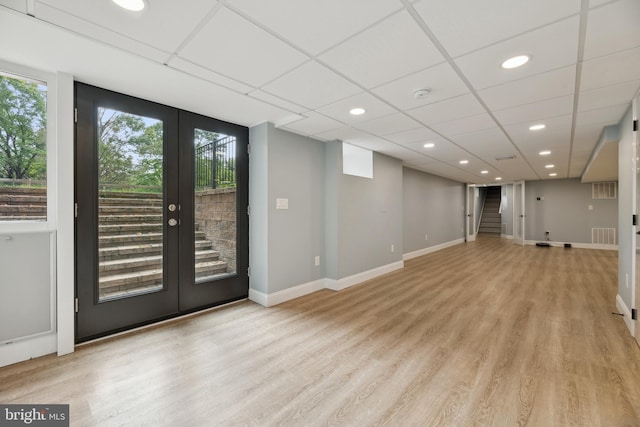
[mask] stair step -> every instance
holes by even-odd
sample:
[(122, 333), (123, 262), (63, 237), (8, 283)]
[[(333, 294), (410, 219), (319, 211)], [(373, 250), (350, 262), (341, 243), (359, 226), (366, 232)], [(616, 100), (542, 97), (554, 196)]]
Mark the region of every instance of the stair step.
[[(99, 249), (99, 262), (111, 261), (135, 257), (158, 255), (162, 254), (163, 243), (146, 243), (148, 244), (143, 244), (124, 246), (104, 247)], [(212, 242), (207, 240), (200, 240), (195, 242), (195, 250), (200, 253), (211, 250)], [(216, 254), (220, 255), (216, 250)]]
[[(161, 269), (163, 258), (163, 254), (140, 257), (109, 260), (99, 263), (99, 270), (102, 275), (117, 274), (123, 272), (138, 272), (140, 271)], [(214, 250), (204, 250), (195, 252), (196, 266), (200, 264), (218, 261), (219, 256), (219, 252)]]
[(2, 186), (0, 189), (0, 194), (5, 195), (19, 195), (42, 196), (46, 196), (47, 192), (46, 187), (22, 187), (6, 186)]
[[(138, 244), (161, 243), (163, 240), (163, 236), (161, 232), (155, 232), (145, 233), (140, 232), (140, 233), (121, 234), (99, 235), (99, 247), (104, 248), (118, 246), (132, 246)], [(196, 231), (195, 236), (196, 242), (206, 240), (206, 237), (203, 231)]]
[(18, 205), (4, 204), (0, 204), (0, 214), (13, 215), (17, 215), (19, 216), (29, 214), (37, 215), (40, 214), (46, 214), (47, 209), (46, 205)]
[(3, 186), (0, 190), (0, 205), (35, 205), (42, 206), (46, 205), (47, 201), (46, 195), (37, 195), (19, 194), (15, 195), (11, 194), (7, 194), (3, 192), (4, 188)]
[(162, 200), (164, 195), (160, 192), (148, 193), (150, 192), (135, 192), (103, 191), (99, 191), (99, 197), (107, 199), (111, 198), (124, 199), (157, 199)]
[(34, 215), (19, 215), (21, 216), (6, 215), (0, 214), (0, 222), (7, 221), (46, 221), (47, 217), (46, 216)]
[(163, 199), (140, 199), (122, 198), (100, 197), (99, 200), (99, 206), (131, 206), (133, 201), (135, 201), (135, 206), (157, 206), (162, 207), (163, 203)]
[(124, 215), (147, 214), (153, 214), (162, 213), (162, 206), (155, 206), (149, 205), (145, 206), (125, 205), (116, 206), (104, 205), (99, 206), (99, 215)]
[(127, 224), (105, 225), (99, 225), (99, 235), (102, 236), (123, 234), (128, 235), (139, 233), (159, 233), (163, 231), (163, 223), (141, 223), (139, 224)]
[(107, 224), (111, 223), (120, 224), (149, 224), (162, 223), (163, 217), (162, 213), (157, 214), (143, 214), (127, 215), (123, 214), (103, 215), (99, 216), (99, 224)]

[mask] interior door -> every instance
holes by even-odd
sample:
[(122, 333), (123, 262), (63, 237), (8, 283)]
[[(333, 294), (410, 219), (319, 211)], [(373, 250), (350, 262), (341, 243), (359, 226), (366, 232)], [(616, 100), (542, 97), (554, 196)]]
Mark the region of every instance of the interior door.
[(476, 202), (476, 186), (473, 184), (466, 184), (466, 203), (465, 222), (465, 236), (467, 242), (471, 242), (476, 240), (475, 214), (476, 208), (475, 206)]
[(77, 126), (76, 133), (76, 195), (77, 209), (76, 232), (76, 281), (77, 302), (76, 341), (83, 341), (199, 309), (246, 297), (248, 293), (248, 220), (247, 216), (248, 188), (248, 128), (181, 111), (177, 109), (78, 83), (76, 89)]
[(526, 218), (525, 211), (525, 181), (519, 181), (514, 184), (514, 199), (513, 214), (514, 244), (525, 245), (525, 222)]

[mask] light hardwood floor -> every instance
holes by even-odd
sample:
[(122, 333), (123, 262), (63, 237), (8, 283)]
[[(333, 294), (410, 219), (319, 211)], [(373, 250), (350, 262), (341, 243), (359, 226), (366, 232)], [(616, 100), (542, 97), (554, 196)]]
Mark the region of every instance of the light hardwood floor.
[(80, 347), (75, 353), (64, 357), (49, 356), (0, 369), (0, 403), (70, 403), (72, 426), (122, 425), (181, 426), (251, 425), (261, 426), (370, 425), (468, 426), (477, 425), (514, 426), (640, 426), (640, 351), (620, 317), (615, 315), (617, 252), (558, 248), (518, 247), (507, 241), (482, 236), (475, 242), (456, 246), (407, 262), (404, 269), (340, 292), (322, 291), (269, 309), (248, 301), (136, 333)]

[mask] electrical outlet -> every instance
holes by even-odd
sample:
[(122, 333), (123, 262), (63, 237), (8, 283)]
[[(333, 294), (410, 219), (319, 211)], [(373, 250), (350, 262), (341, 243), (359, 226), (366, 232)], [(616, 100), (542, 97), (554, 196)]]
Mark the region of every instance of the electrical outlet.
[(315, 256), (315, 266), (319, 266), (320, 264), (320, 256)]
[(394, 253), (395, 249), (394, 245), (392, 243), (391, 248), (391, 252)]

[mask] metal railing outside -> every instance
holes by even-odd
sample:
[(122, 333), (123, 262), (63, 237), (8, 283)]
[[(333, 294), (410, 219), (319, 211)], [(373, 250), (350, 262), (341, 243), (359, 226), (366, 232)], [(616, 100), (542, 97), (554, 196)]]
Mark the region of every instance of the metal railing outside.
[(234, 136), (225, 136), (212, 142), (195, 147), (195, 187), (197, 190), (235, 187), (235, 161), (236, 139)]

